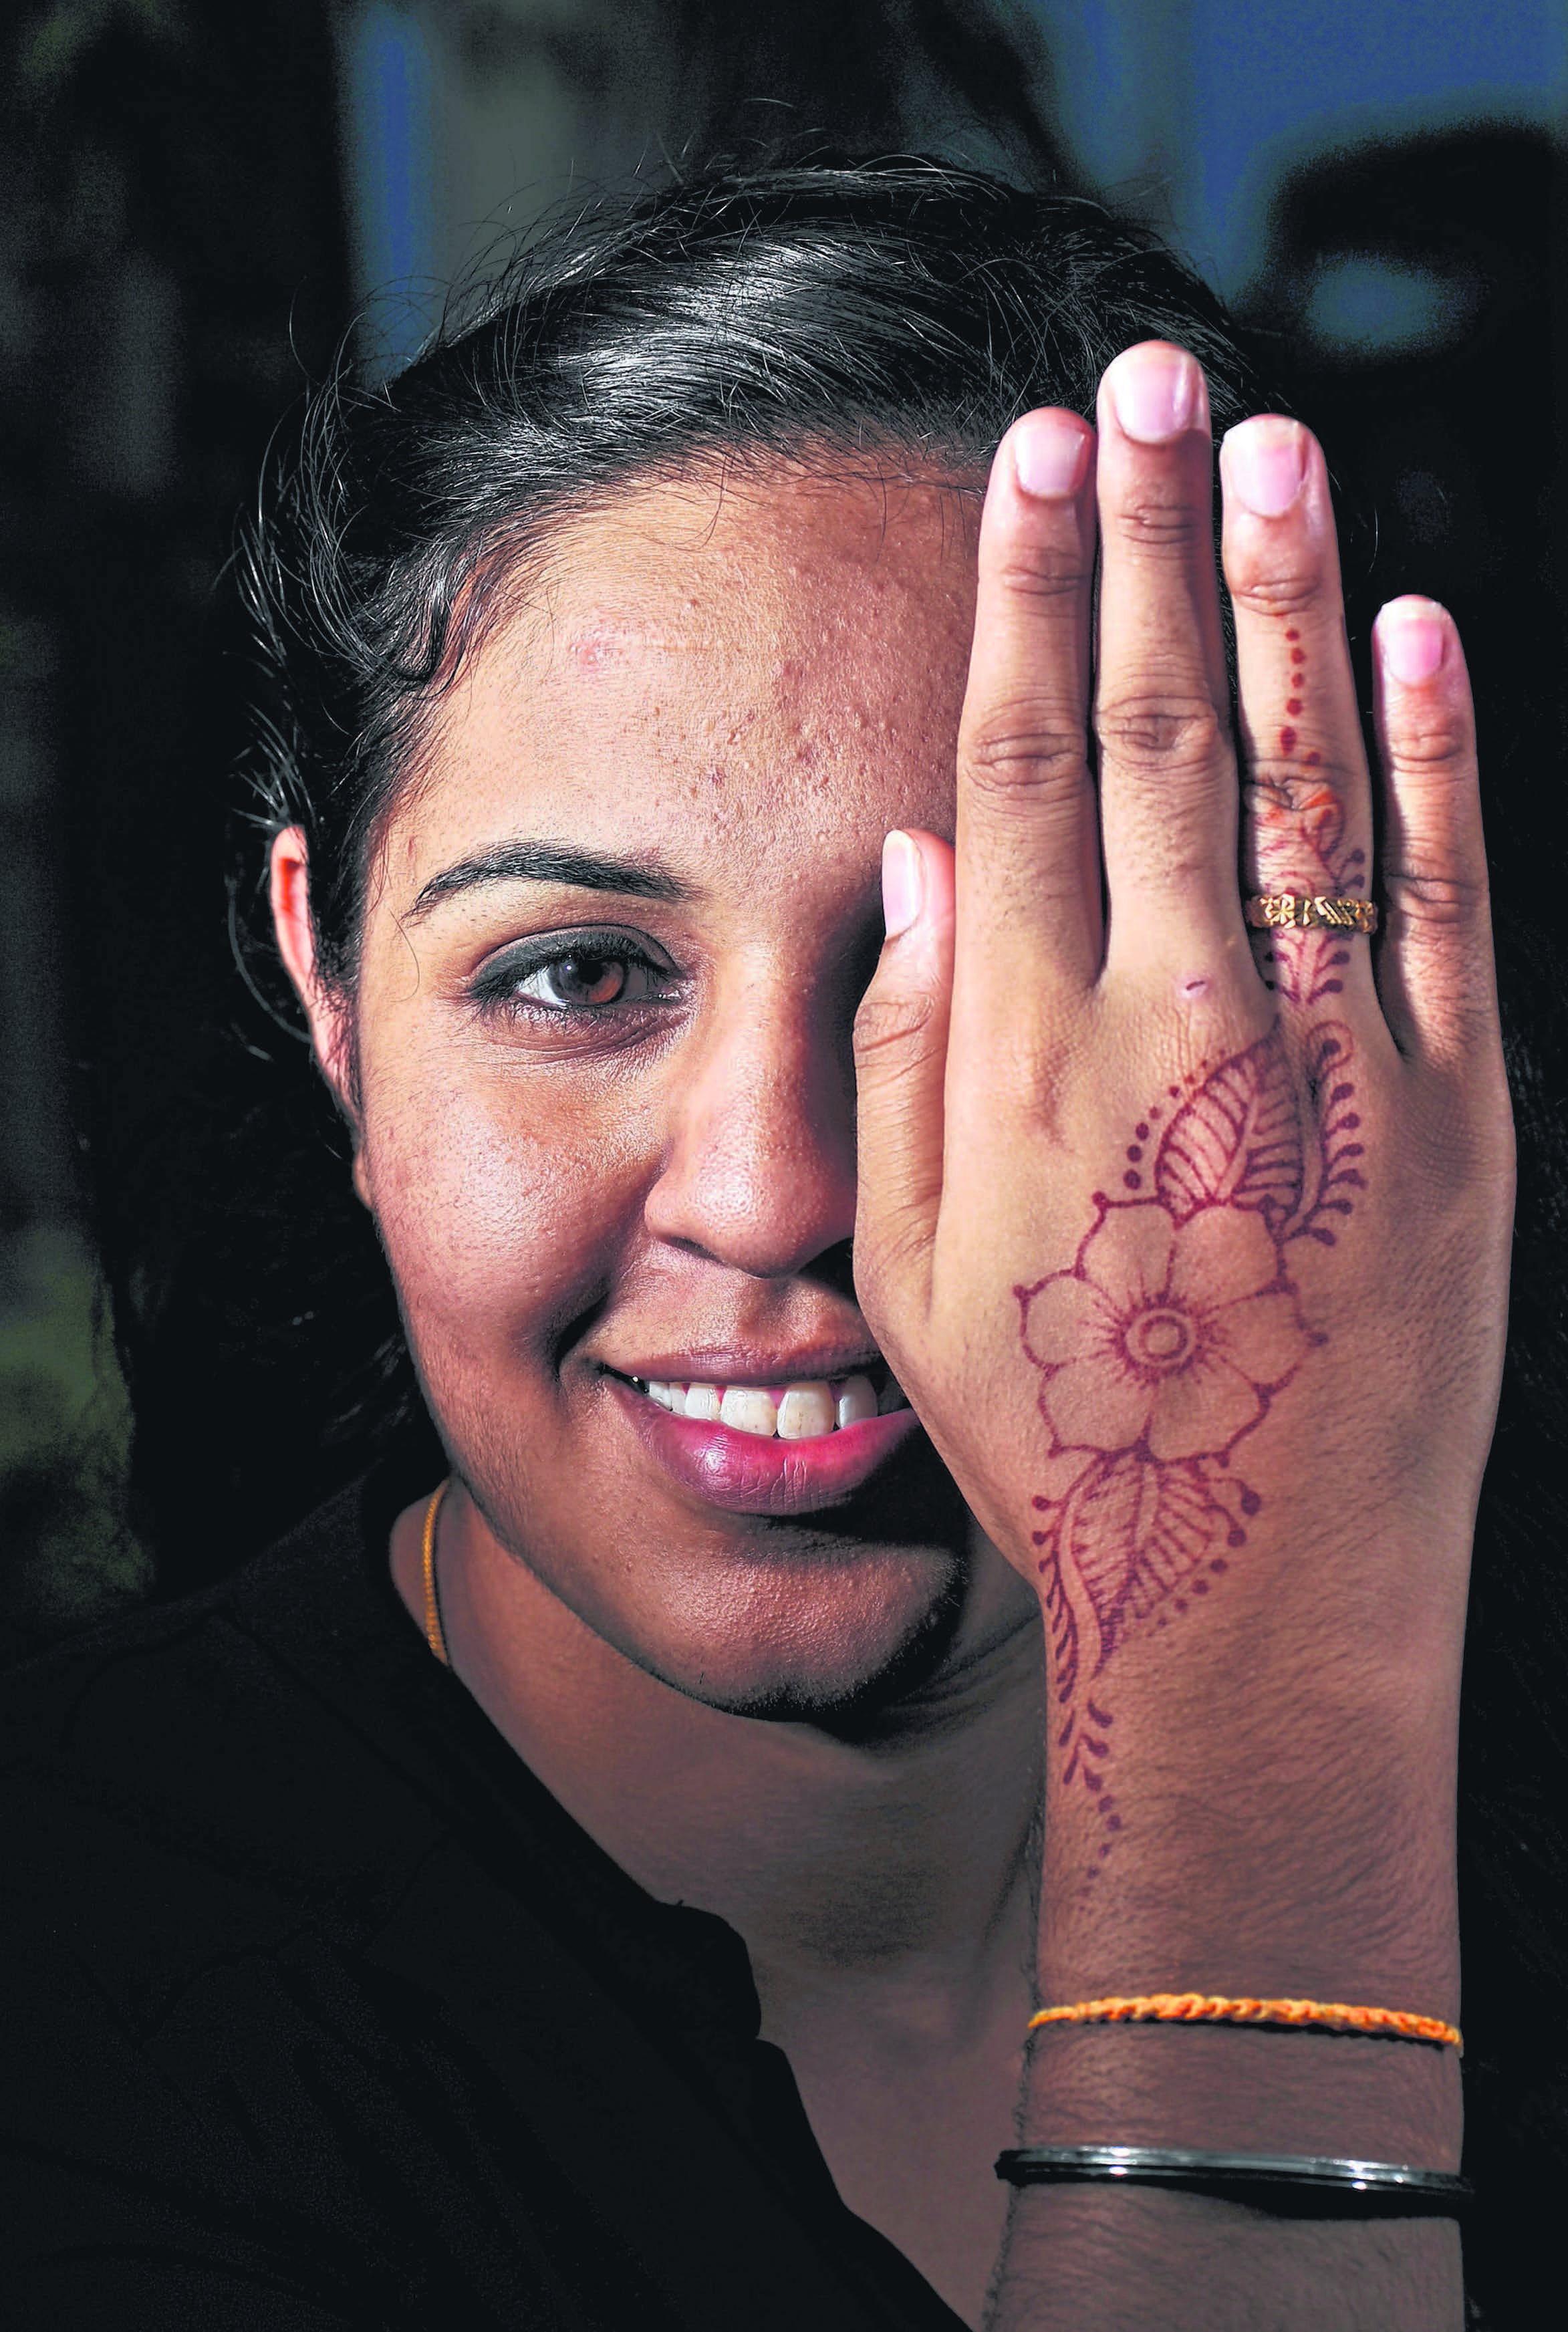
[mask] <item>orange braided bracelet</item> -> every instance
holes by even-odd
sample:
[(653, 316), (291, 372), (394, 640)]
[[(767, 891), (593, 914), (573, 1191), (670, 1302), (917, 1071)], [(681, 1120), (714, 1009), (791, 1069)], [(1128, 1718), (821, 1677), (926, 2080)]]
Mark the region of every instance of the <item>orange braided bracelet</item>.
[(1109, 1997), (1041, 2010), (1028, 2021), (1030, 2032), (1050, 2025), (1129, 2021), (1203, 2022), (1315, 2027), (1451, 2046), (1462, 2054), (1462, 2036), (1457, 2026), (1438, 2019), (1393, 2010), (1300, 1999), (1234, 1998), (1189, 1993)]

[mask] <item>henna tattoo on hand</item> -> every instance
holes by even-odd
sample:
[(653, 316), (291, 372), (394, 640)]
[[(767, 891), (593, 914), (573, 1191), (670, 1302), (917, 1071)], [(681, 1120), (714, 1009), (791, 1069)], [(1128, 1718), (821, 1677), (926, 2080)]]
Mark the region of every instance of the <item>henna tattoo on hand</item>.
[[(1123, 1821), (1109, 1779), (1113, 1716), (1101, 1681), (1122, 1643), (1149, 1627), (1162, 1628), (1205, 1598), (1241, 1547), (1263, 1500), (1243, 1477), (1235, 1458), (1323, 1337), (1303, 1318), (1288, 1258), (1294, 1241), (1331, 1244), (1362, 1187), (1348, 1030), (1325, 1022), (1292, 1045), (1278, 1022), (1266, 1037), (1169, 1093), (1136, 1126), (1121, 1199), (1095, 1193), (1095, 1216), (1070, 1267), (1017, 1289), (1024, 1350), (1043, 1378), (1037, 1402), (1053, 1438), (1032, 1537), (1044, 1582), (1061, 1786), (1087, 1791), (1104, 1825), (1085, 1882), (1097, 1875)], [(1144, 1161), (1156, 1143), (1147, 1191)]]

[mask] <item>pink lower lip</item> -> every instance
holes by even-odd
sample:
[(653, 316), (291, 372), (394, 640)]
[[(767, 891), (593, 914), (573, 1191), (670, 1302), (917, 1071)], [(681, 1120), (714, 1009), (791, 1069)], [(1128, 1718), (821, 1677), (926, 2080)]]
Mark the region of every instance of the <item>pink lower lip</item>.
[(718, 1423), (675, 1417), (618, 1379), (609, 1379), (646, 1448), (668, 1476), (710, 1505), (737, 1513), (783, 1515), (806, 1513), (842, 1502), (861, 1487), (919, 1428), (914, 1411), (905, 1409), (800, 1441), (744, 1434)]

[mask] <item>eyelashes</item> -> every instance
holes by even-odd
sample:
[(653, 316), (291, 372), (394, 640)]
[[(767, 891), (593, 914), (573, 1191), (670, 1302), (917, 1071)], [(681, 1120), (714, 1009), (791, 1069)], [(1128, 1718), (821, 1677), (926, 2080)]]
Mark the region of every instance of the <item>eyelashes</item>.
[(558, 1024), (573, 1020), (588, 1023), (681, 1000), (682, 978), (667, 960), (659, 961), (645, 944), (622, 930), (590, 930), (569, 934), (554, 933), (511, 948), (473, 979), (468, 991), (474, 1004), (487, 1016), (538, 1017)]

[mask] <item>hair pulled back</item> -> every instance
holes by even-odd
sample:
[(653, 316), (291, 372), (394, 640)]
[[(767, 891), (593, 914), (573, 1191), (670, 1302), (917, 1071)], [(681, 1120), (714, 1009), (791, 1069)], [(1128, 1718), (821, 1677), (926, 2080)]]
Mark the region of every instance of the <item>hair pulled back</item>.
[(1153, 336), (1181, 340), (1205, 364), (1217, 420), (1226, 425), (1247, 410), (1246, 368), (1214, 298), (1152, 238), (1076, 195), (1023, 191), (976, 172), (909, 159), (704, 171), (681, 183), (556, 218), (486, 288), (455, 302), (425, 352), (388, 384), (367, 387), (345, 366), (308, 404), (291, 451), (272, 467), (240, 566), (261, 652), (263, 684), (249, 775), (267, 829), (299, 824), (309, 844), (319, 964), (327, 980), (351, 988), (368, 860), (433, 693), (448, 683), (494, 589), (559, 521), (633, 481), (720, 462), (888, 455), (973, 477), (1018, 414), (1047, 403), (1092, 413), (1099, 373), (1121, 348)]

